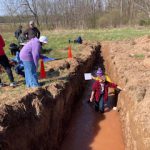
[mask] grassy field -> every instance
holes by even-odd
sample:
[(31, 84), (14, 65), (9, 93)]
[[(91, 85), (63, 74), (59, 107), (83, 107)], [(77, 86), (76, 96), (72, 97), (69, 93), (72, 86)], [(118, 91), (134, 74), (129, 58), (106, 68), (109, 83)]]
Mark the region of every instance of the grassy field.
[[(68, 41), (69, 39), (73, 40), (79, 36), (80, 36), (84, 39), (82, 40), (95, 41), (108, 41), (125, 40), (129, 40), (138, 37), (146, 35), (150, 35), (150, 29), (148, 28), (137, 29), (135, 28), (118, 28), (120, 29), (115, 28), (117, 29), (113, 29), (87, 30), (63, 30), (47, 31), (43, 31), (42, 30), (41, 35), (45, 35), (48, 36), (49, 42), (45, 47), (46, 51), (45, 55), (56, 58), (60, 59), (67, 58), (67, 53)], [(6, 44), (5, 51), (9, 58), (13, 57), (10, 54), (9, 48), (9, 44), (12, 42), (17, 43), (17, 41), (14, 37), (13, 33), (6, 33), (2, 32), (4, 33), (2, 34), (5, 40)], [(78, 45), (72, 43), (73, 54), (78, 53)], [(0, 75), (2, 79), (3, 82), (7, 82), (8, 81), (7, 76), (5, 73)], [(18, 81), (22, 80), (21, 78), (14, 73), (15, 77), (15, 80)], [(51, 49), (50, 53), (48, 50), (50, 50)]]
[[(99, 41), (108, 41), (119, 40), (130, 39), (146, 35), (150, 35), (150, 29), (148, 28), (143, 28), (139, 29), (133, 28), (121, 28), (117, 29), (117, 28), (115, 29), (108, 29), (90, 30), (65, 30), (47, 31), (42, 31), (41, 34), (44, 35), (48, 36), (49, 42), (45, 47), (46, 50), (52, 49), (52, 50), (48, 55), (52, 57), (59, 58), (66, 58), (67, 56), (68, 39), (69, 39), (73, 40), (79, 36), (80, 36), (84, 39), (82, 40)], [(13, 42), (17, 43), (16, 39), (14, 37), (13, 33), (3, 33), (3, 36), (5, 40), (6, 44), (5, 50), (8, 56), (11, 57), (10, 55), (9, 46), (10, 43)], [(79, 51), (78, 50), (78, 45), (74, 44), (72, 44), (73, 50), (75, 52)], [(66, 49), (66, 51), (63, 51), (63, 49)]]

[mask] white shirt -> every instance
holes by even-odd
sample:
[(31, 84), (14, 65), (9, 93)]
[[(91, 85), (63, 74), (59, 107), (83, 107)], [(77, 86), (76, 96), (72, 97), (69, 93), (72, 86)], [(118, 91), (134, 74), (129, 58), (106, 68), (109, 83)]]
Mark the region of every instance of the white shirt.
[(101, 94), (104, 93), (104, 83), (100, 83), (101, 87), (101, 92), (100, 90)]

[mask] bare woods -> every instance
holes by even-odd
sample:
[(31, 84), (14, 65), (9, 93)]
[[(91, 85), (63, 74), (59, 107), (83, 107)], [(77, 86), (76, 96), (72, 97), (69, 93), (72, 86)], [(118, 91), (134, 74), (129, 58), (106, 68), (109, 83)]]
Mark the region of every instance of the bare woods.
[(149, 0), (0, 0), (3, 1), (4, 8), (6, 12), (6, 16), (0, 18), (1, 23), (13, 23), (13, 25), (20, 23), (25, 23), (31, 19), (33, 19), (36, 21), (37, 25), (48, 29), (63, 28), (71, 29), (78, 28), (85, 29), (89, 28), (110, 27), (116, 27), (122, 25), (135, 24), (146, 25), (150, 25), (150, 4)]

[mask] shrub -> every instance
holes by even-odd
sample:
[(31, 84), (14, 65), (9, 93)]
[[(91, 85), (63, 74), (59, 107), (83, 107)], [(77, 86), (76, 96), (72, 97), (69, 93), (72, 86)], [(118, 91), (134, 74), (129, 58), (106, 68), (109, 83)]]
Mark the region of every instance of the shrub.
[(142, 19), (141, 21), (140, 19), (139, 25), (144, 26), (149, 26), (150, 24), (150, 19)]

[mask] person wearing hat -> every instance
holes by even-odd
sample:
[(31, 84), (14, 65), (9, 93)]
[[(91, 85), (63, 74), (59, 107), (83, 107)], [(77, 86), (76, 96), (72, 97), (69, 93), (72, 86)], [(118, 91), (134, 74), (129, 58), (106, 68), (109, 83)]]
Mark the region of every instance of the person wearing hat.
[(21, 50), (20, 54), (20, 58), (22, 61), (24, 66), (25, 76), (26, 86), (29, 87), (37, 87), (39, 86), (37, 74), (38, 64), (38, 62), (41, 56), (40, 57), (40, 52), (41, 50), (43, 45), (47, 43), (48, 41), (47, 37), (43, 36), (42, 35), (39, 39), (36, 37), (32, 38), (29, 42), (27, 42)]
[[(101, 68), (98, 68), (97, 72), (96, 73), (96, 77), (92, 76), (92, 79), (97, 80), (101, 80), (101, 76), (103, 76), (103, 72)], [(110, 78), (107, 74), (104, 75), (106, 79), (106, 81), (111, 82), (112, 82)]]
[(96, 77), (92, 76), (92, 79), (96, 80), (100, 80), (101, 82), (101, 76), (102, 78), (103, 74), (101, 67), (100, 69), (99, 67), (96, 73)]
[(94, 98), (95, 102), (95, 111), (101, 111), (99, 112), (104, 113), (104, 104), (107, 103), (108, 99), (108, 88), (115, 88), (113, 89), (119, 88), (117, 89), (123, 90), (118, 86), (117, 85), (117, 84), (110, 82), (106, 81), (106, 79), (104, 75), (103, 74), (102, 70), (99, 68), (96, 74), (97, 74), (97, 78), (95, 82), (93, 83), (92, 87), (92, 91), (90, 99), (90, 102), (92, 102)]
[(35, 27), (34, 21), (30, 21), (29, 24), (29, 28), (28, 29), (23, 32), (25, 33), (23, 33), (27, 40), (30, 40), (35, 37), (40, 38), (40, 32), (37, 27)]

